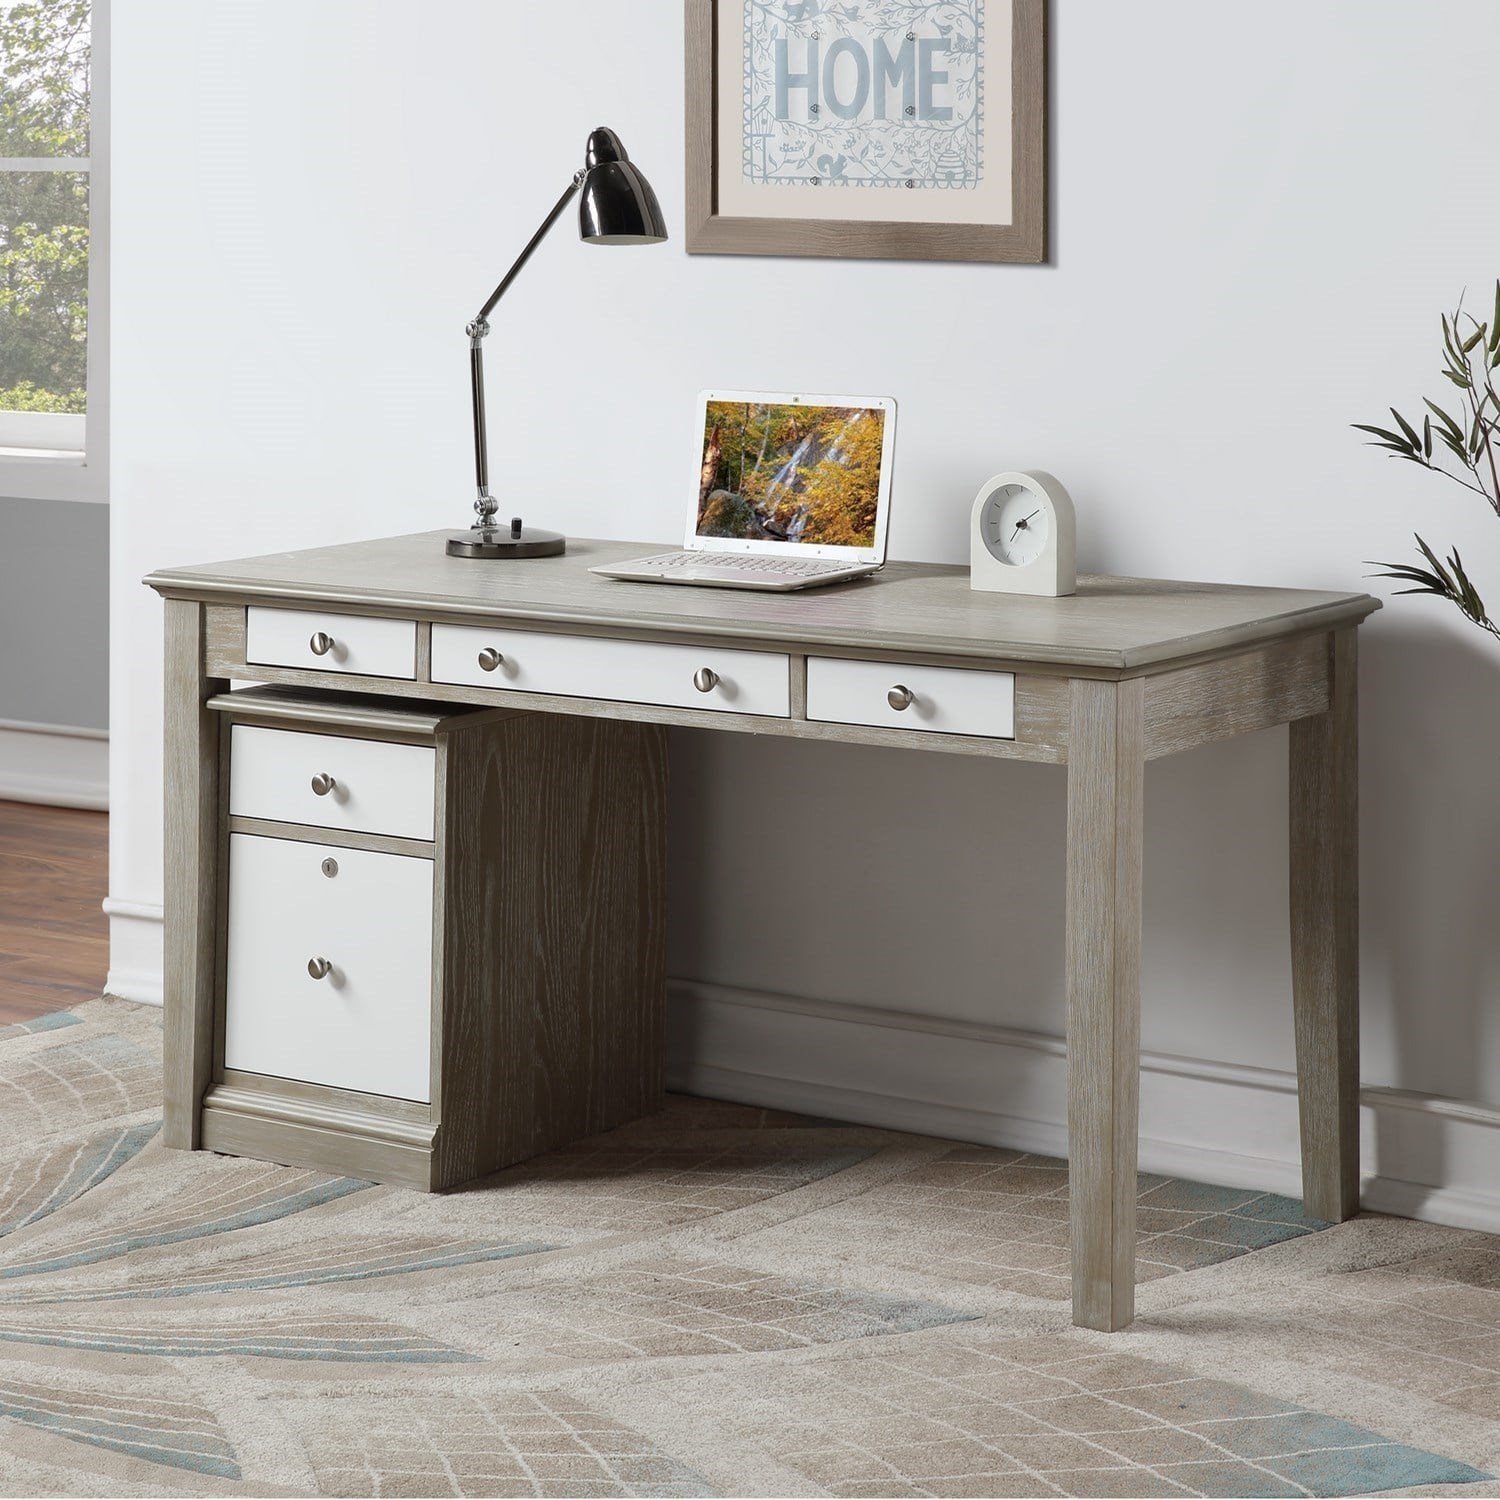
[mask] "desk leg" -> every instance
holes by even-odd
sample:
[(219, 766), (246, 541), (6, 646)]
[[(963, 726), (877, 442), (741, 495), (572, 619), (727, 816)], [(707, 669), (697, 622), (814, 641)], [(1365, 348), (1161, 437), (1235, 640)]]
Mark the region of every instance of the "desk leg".
[(172, 1148), (197, 1149), (200, 1143), (201, 1101), (209, 1082), (212, 1054), (217, 874), (216, 847), (219, 797), (218, 716), (204, 707), (208, 698), (228, 688), (227, 682), (205, 676), (205, 608), (198, 601), (166, 600), (164, 793), (165, 797), (164, 1110), (163, 1143)]
[(1069, 1149), (1074, 1323), (1110, 1332), (1127, 1326), (1133, 1317), (1138, 1106), (1144, 754), (1142, 680), (1114, 682), (1074, 679), (1071, 688), (1068, 789), (1067, 930)]
[(1329, 710), (1290, 725), (1290, 903), (1294, 1003), (1305, 1210), (1312, 1217), (1337, 1222), (1355, 1215), (1359, 1205), (1358, 826), (1356, 636), (1352, 628), (1333, 633)]

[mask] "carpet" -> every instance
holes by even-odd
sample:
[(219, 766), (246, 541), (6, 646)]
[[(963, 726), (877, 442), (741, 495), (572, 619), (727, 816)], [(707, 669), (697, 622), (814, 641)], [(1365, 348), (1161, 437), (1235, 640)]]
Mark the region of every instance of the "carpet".
[(1380, 1492), (1500, 1495), (1500, 1239), (1374, 1215), (1335, 1228), (1306, 1221), (1293, 1199), (1142, 1175), (1137, 1324), (1112, 1337), (1070, 1327), (1065, 1162), (696, 1099), (674, 1098), (663, 1113), (440, 1197), (257, 1162), (163, 1150), (159, 1140), (161, 1013), (106, 999), (0, 1033), (0, 1493), (13, 1495), (662, 1496), (1328, 1496)]

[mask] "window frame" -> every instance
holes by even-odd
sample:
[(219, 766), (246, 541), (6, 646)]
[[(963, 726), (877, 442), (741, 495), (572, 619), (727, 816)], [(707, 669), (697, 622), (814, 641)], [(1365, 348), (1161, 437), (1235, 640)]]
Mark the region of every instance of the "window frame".
[[(53, 414), (0, 412), (0, 497), (106, 504), (108, 500), (108, 355), (109, 51), (110, 0), (91, 0), (90, 155), (85, 158), (0, 158), (0, 170), (88, 172), (89, 212), (88, 318), (86, 364), (88, 407), (85, 418)], [(81, 444), (76, 434), (80, 424), (86, 424)]]

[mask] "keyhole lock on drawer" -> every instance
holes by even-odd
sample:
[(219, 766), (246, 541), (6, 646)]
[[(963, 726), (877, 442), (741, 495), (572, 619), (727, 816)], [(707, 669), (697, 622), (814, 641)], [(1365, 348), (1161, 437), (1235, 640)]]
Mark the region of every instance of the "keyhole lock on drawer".
[(335, 790), (337, 783), (333, 777), (325, 773), (318, 773), (311, 778), (310, 786), (315, 795), (322, 797), (328, 795)]
[(695, 688), (701, 693), (708, 693), (714, 690), (720, 683), (720, 676), (711, 668), (705, 666), (700, 668), (694, 673), (693, 681)]
[(316, 956), (308, 960), (307, 967), (308, 974), (315, 980), (323, 980), (332, 972), (333, 966), (329, 960), (320, 956)]
[(329, 654), (336, 644), (334, 638), (322, 631), (318, 631), (311, 636), (309, 642), (309, 648), (313, 654), (320, 657)]
[(916, 696), (913, 691), (904, 685), (899, 684), (892, 687), (887, 694), (887, 702), (894, 711), (902, 712), (910, 708), (915, 701)]
[(493, 647), (487, 647), (478, 653), (477, 662), (481, 669), (487, 672), (494, 672), (503, 664), (505, 659), (502, 653)]

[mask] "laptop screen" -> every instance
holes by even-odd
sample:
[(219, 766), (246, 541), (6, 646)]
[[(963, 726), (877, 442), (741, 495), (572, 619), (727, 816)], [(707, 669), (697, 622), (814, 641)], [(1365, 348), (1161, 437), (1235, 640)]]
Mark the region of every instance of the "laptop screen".
[(888, 413), (886, 406), (828, 405), (709, 397), (705, 402), (695, 536), (733, 542), (870, 549), (876, 547)]

